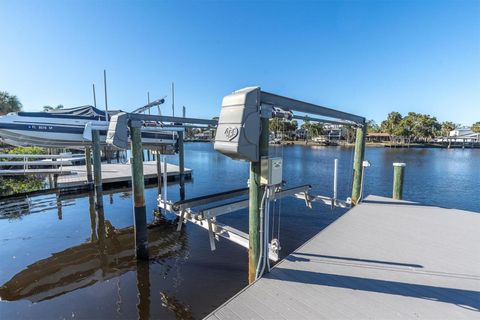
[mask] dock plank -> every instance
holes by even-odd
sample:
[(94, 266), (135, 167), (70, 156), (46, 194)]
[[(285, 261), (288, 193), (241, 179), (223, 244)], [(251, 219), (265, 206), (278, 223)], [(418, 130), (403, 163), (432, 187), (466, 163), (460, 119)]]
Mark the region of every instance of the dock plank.
[[(123, 182), (127, 182), (131, 180), (131, 164), (110, 164), (102, 163), (102, 184), (107, 184)], [(87, 175), (85, 166), (69, 166), (68, 169), (73, 174), (61, 176), (58, 179), (58, 187), (60, 188), (76, 186), (80, 186), (87, 183)], [(152, 179), (157, 177), (156, 161), (146, 161), (144, 164), (144, 179)], [(167, 163), (167, 177), (175, 177), (179, 176), (179, 167), (173, 164)], [(185, 168), (185, 175), (190, 176), (193, 170)], [(163, 163), (162, 165), (162, 171), (163, 169)]]
[(370, 195), (365, 201), (348, 212), (287, 257), (262, 278), (246, 288), (209, 315), (206, 319), (226, 319), (222, 317), (233, 312), (242, 319), (270, 318), (305, 319), (362, 319), (369, 318), (392, 319), (480, 319), (480, 213), (429, 206)]

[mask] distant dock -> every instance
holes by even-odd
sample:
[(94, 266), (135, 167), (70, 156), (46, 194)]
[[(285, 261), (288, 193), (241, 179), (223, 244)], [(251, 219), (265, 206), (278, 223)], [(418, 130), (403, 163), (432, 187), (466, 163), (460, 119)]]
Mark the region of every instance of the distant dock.
[(480, 317), (480, 213), (441, 208), (375, 196), (369, 196), (363, 203), (355, 207), (279, 263), (266, 275), (247, 287), (208, 316), (208, 320), (229, 319), (451, 319), (471, 319)]
[[(132, 178), (131, 171), (131, 164), (110, 164), (102, 163), (102, 185), (105, 187), (112, 185), (124, 183), (130, 183)], [(85, 165), (79, 166), (69, 166), (68, 169), (72, 174), (64, 175), (58, 177), (57, 187), (60, 189), (79, 189), (77, 190), (88, 189), (92, 186), (87, 181), (87, 174)], [(155, 161), (146, 161), (143, 166), (144, 170), (144, 176), (145, 182), (157, 182), (157, 169)], [(167, 164), (167, 178), (169, 181), (179, 179), (180, 173), (179, 166), (172, 164)], [(185, 178), (190, 179), (192, 174), (192, 170), (185, 168)]]

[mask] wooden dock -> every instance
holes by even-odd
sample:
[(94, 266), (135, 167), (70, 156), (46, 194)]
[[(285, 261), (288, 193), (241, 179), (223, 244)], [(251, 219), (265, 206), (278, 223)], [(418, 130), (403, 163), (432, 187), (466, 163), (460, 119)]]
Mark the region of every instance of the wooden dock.
[[(127, 183), (131, 181), (131, 164), (110, 164), (102, 163), (102, 183), (104, 187), (110, 184)], [(58, 177), (58, 188), (79, 188), (88, 187), (86, 168), (83, 164), (82, 166), (68, 166), (68, 170), (72, 173), (68, 175), (63, 175)], [(144, 177), (145, 181), (154, 180), (156, 181), (157, 177), (157, 169), (155, 161), (144, 162)], [(174, 180), (178, 178), (180, 174), (179, 169), (177, 165), (167, 163), (167, 176), (168, 180)], [(190, 178), (193, 170), (185, 168), (185, 177)], [(163, 162), (162, 164), (162, 171), (163, 169)]]
[(229, 319), (439, 319), (480, 319), (480, 213), (429, 206), (370, 195), (363, 203), (355, 207), (275, 266), (269, 273), (240, 292), (208, 316), (208, 320)]

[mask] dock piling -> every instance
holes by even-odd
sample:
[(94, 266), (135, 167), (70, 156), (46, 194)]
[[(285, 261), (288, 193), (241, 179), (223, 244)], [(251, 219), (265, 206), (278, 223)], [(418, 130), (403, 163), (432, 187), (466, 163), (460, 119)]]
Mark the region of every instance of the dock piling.
[(87, 176), (87, 181), (88, 183), (92, 183), (93, 180), (92, 175), (92, 165), (91, 152), (91, 148), (88, 146), (86, 146), (85, 149), (85, 161)]
[(132, 149), (131, 165), (132, 169), (132, 184), (134, 199), (133, 203), (134, 215), (134, 227), (135, 237), (136, 255), (137, 259), (148, 260), (148, 237), (147, 233), (146, 210), (144, 195), (143, 155), (141, 139), (141, 127), (139, 123), (132, 121), (130, 124), (130, 129)]
[(102, 185), (101, 162), (101, 156), (100, 139), (99, 130), (92, 130), (92, 146), (94, 177), (94, 185), (96, 200), (96, 204), (97, 208), (103, 207), (102, 194), (103, 190)]
[(185, 177), (184, 170), (185, 172), (184, 159), (184, 132), (179, 130), (178, 134), (179, 152), (179, 164), (180, 184), (180, 199), (183, 200), (185, 199)]
[(356, 130), (356, 137), (354, 159), (354, 171), (353, 176), (352, 195), (351, 197), (352, 201), (352, 205), (356, 205), (360, 198), (361, 194), (362, 178), (363, 164), (365, 148), (366, 124), (365, 126), (365, 122), (362, 127), (358, 127)]
[(261, 132), (259, 150), (259, 161), (250, 163), (249, 194), (249, 262), (248, 279), (250, 284), (251, 283), (256, 280), (256, 269), (259, 262), (260, 244), (260, 203), (265, 191), (261, 186), (260, 182), (261, 180), (261, 158), (267, 156), (268, 158), (269, 122), (269, 118), (261, 118), (261, 124), (262, 130)]
[(403, 196), (403, 189), (404, 171), (406, 164), (404, 163), (393, 163), (394, 171), (393, 187), (393, 191), (392, 198), (396, 200), (402, 200)]

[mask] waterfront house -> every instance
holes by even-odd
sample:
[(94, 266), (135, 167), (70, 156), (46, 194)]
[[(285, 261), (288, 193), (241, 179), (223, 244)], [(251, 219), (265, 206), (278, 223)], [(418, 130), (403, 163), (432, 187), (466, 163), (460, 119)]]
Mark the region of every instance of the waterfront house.
[(390, 134), (386, 133), (368, 133), (366, 139), (367, 142), (376, 142), (380, 143), (385, 142), (389, 142), (391, 141), (391, 137)]
[(458, 128), (450, 131), (449, 133), (449, 137), (455, 137), (467, 135), (473, 133), (473, 131), (468, 127), (464, 127), (462, 128)]
[(440, 137), (435, 139), (436, 142), (461, 143), (463, 144), (468, 143), (479, 143), (480, 141), (480, 133), (472, 132), (471, 128), (465, 127), (463, 128), (459, 128), (450, 131), (449, 136), (445, 137)]

